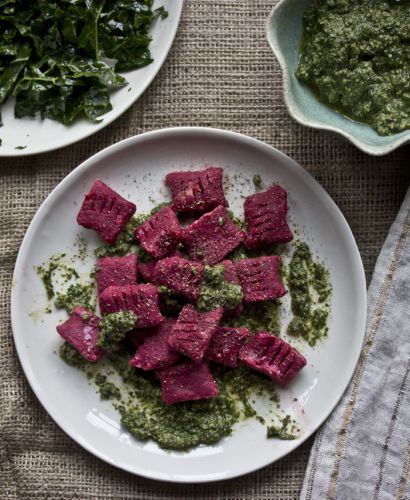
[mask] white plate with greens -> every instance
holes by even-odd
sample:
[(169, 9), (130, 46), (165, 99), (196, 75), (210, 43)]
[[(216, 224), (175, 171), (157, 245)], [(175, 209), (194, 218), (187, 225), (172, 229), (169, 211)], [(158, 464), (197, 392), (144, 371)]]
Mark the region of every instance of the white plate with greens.
[[(274, 462), (292, 451), (308, 438), (326, 419), (342, 395), (353, 373), (360, 354), (364, 336), (366, 315), (366, 286), (362, 262), (350, 228), (340, 211), (326, 192), (302, 167), (274, 148), (256, 140), (233, 132), (201, 128), (177, 128), (151, 132), (127, 139), (96, 154), (70, 173), (52, 192), (37, 212), (26, 234), (16, 262), (12, 293), (12, 325), (17, 352), (28, 381), (45, 409), (63, 430), (88, 451), (109, 463), (132, 473), (159, 480), (190, 483), (217, 481), (243, 475)], [(77, 265), (80, 273), (90, 271), (95, 261), (92, 250), (99, 244), (98, 236), (76, 224), (76, 217), (84, 195), (97, 177), (104, 181), (123, 196), (136, 202), (138, 212), (145, 212), (170, 197), (163, 181), (166, 173), (177, 170), (200, 169), (208, 165), (220, 165), (228, 178), (225, 185), (227, 198), (234, 213), (241, 217), (243, 197), (254, 192), (253, 175), (261, 175), (263, 187), (275, 182), (281, 184), (289, 193), (289, 219), (298, 238), (308, 242), (312, 252), (329, 270), (333, 288), (328, 338), (311, 348), (301, 337), (289, 340), (307, 357), (308, 364), (289, 387), (276, 390), (280, 397), (280, 409), (273, 409), (276, 416), (290, 415), (300, 429), (295, 440), (267, 439), (266, 425), (253, 418), (235, 424), (231, 435), (212, 445), (201, 445), (184, 452), (164, 450), (151, 440), (143, 441), (136, 439), (121, 425), (120, 418), (110, 401), (103, 401), (81, 371), (66, 364), (57, 354), (62, 339), (56, 334), (56, 325), (67, 318), (66, 312), (55, 310), (47, 300), (45, 289), (34, 268), (55, 253), (64, 252), (69, 256), (78, 251), (74, 244), (79, 235), (88, 241), (88, 257)], [(289, 318), (289, 298), (284, 298), (281, 307), (281, 335), (285, 336)], [(262, 413), (269, 410), (267, 402), (256, 397), (256, 405)]]
[[(120, 40), (110, 57), (103, 57), (103, 62), (111, 68), (120, 57), (124, 57), (123, 68), (119, 70), (120, 77), (125, 78), (126, 82), (118, 80), (112, 89), (108, 91), (112, 109), (106, 113), (106, 100), (102, 106), (104, 114), (99, 118), (99, 103), (108, 97), (94, 97), (95, 86), (90, 89), (90, 97), (83, 101), (90, 104), (88, 109), (91, 116), (101, 121), (95, 122), (86, 119), (83, 110), (69, 125), (47, 118), (41, 119), (38, 112), (33, 116), (15, 117), (16, 101), (15, 97), (9, 97), (1, 107), (1, 116), (3, 125), (0, 129), (0, 156), (21, 156), (47, 152), (75, 143), (97, 132), (112, 122), (128, 109), (143, 93), (157, 74), (166, 58), (176, 34), (183, 6), (183, 0), (153, 0), (153, 10), (163, 7), (169, 14), (164, 18), (159, 17), (153, 21), (149, 29), (149, 35), (153, 39), (148, 45), (153, 62), (138, 69), (129, 70), (125, 67), (135, 49), (129, 49), (129, 57)], [(48, 85), (47, 79), (51, 71), (46, 63), (42, 66), (36, 62), (25, 80), (19, 83), (20, 92), (19, 96), (22, 113), (26, 114), (35, 110), (35, 100), (30, 93), (33, 89), (28, 85)], [(66, 16), (68, 27), (60, 27), (70, 43), (70, 37), (78, 38), (82, 36), (82, 27), (80, 19), (88, 15), (77, 11), (78, 5), (69, 1), (64, 9), (73, 9), (72, 17)], [(46, 104), (54, 114), (69, 119), (70, 113), (76, 113), (65, 102), (59, 103), (57, 94), (64, 94), (65, 88), (53, 72), (53, 77), (57, 83), (47, 95), (53, 94), (53, 99)], [(71, 68), (69, 57), (64, 55), (59, 71), (67, 76), (67, 80), (78, 81), (84, 78), (80, 72), (96, 71), (95, 67), (84, 66)], [(111, 29), (114, 36), (129, 28), (121, 26), (113, 13), (112, 18), (104, 26), (104, 30)], [(27, 57), (26, 49), (20, 46), (18, 55), (12, 57), (17, 59)], [(53, 43), (53, 30), (49, 28), (50, 38), (48, 42), (44, 34), (40, 38), (46, 43)], [(86, 46), (92, 37), (85, 32), (81, 44)], [(112, 78), (108, 69), (101, 77), (104, 82)], [(145, 4), (144, 10), (148, 3), (127, 1), (124, 5), (138, 4), (139, 8)], [(30, 29), (35, 29), (30, 21), (16, 20), (21, 24), (27, 23)], [(95, 50), (101, 53), (101, 47), (104, 43), (100, 36), (99, 45)], [(0, 100), (5, 85), (0, 79)], [(11, 41), (9, 49), (13, 53), (16, 49)], [(110, 2), (104, 2), (105, 10), (109, 9)], [(6, 78), (6, 83), (12, 81), (9, 74)], [(110, 16), (104, 9), (101, 15)], [(4, 5), (0, 10), (5, 10), (10, 6)], [(8, 64), (12, 68), (20, 63)], [(88, 12), (93, 12), (93, 3)], [(146, 53), (141, 58), (146, 58)]]

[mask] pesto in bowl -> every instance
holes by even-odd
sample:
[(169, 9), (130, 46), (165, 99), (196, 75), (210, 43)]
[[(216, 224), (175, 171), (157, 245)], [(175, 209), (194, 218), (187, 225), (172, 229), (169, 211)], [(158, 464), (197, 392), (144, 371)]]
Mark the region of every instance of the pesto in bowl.
[[(273, 9), (267, 21), (266, 31), (269, 44), (281, 67), (283, 80), (284, 101), (291, 117), (301, 124), (310, 128), (327, 131), (340, 136), (353, 144), (365, 153), (376, 156), (386, 155), (410, 141), (410, 128), (404, 129), (400, 132), (389, 135), (381, 135), (364, 120), (358, 122), (358, 117), (353, 115), (334, 102), (330, 106), (324, 97), (320, 97), (317, 91), (309, 84), (297, 77), (301, 56), (301, 51), (307, 43), (303, 39), (305, 13), (320, 4), (314, 0), (280, 0)], [(382, 0), (344, 0), (344, 5), (353, 5), (362, 4), (371, 7)], [(391, 3), (401, 9), (404, 4), (409, 8), (410, 4), (408, 0)], [(333, 5), (339, 4), (342, 0), (334, 0)]]
[(348, 117), (371, 126), (381, 136), (391, 135), (410, 128), (410, 1), (404, 0), (314, 0), (305, 12), (303, 22), (304, 28), (302, 40), (300, 59), (296, 74), (300, 80), (307, 83), (322, 101)]

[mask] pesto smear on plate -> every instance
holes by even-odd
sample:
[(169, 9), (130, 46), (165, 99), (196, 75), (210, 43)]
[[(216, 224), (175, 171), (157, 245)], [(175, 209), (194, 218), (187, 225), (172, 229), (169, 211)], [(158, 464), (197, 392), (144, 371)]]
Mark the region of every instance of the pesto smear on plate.
[[(99, 344), (107, 353), (104, 359), (95, 364), (89, 363), (66, 341), (60, 346), (59, 355), (69, 365), (84, 371), (104, 401), (110, 400), (121, 416), (121, 423), (137, 438), (143, 440), (151, 439), (164, 449), (185, 450), (201, 444), (212, 444), (231, 434), (236, 423), (254, 417), (266, 428), (268, 438), (295, 439), (299, 436), (299, 428), (290, 416), (282, 412), (275, 384), (265, 375), (251, 370), (241, 363), (234, 369), (212, 364), (212, 372), (219, 389), (219, 395), (209, 400), (186, 402), (167, 406), (162, 402), (160, 382), (153, 373), (137, 369), (128, 364), (136, 349), (128, 334), (134, 327), (137, 317), (130, 311), (125, 311), (103, 315), (100, 324), (101, 334)], [(330, 278), (324, 266), (315, 260), (307, 244), (299, 241), (286, 246), (278, 245), (262, 250), (248, 250), (242, 245), (225, 258), (232, 260), (270, 254), (282, 254), (284, 263), (280, 272), (290, 292), (293, 318), (287, 332), (313, 345), (327, 336), (327, 320), (329, 312)], [(77, 305), (88, 307), (92, 304), (92, 292), (95, 287), (95, 271), (85, 278), (75, 271), (75, 263), (83, 262), (86, 249), (82, 247), (81, 260), (78, 253), (68, 264), (66, 253), (53, 256), (36, 269), (44, 284), (49, 300), (54, 300), (54, 306), (70, 312)], [(224, 278), (224, 265), (205, 266), (204, 280), (197, 308), (207, 311), (220, 305), (229, 310), (238, 306), (244, 297), (241, 286), (226, 282)], [(222, 320), (222, 326), (247, 327), (252, 335), (260, 330), (280, 335), (283, 304), (280, 300), (268, 300), (251, 304), (245, 304), (240, 317), (228, 316)], [(134, 228), (148, 218), (150, 214), (140, 214), (129, 222), (113, 245), (103, 245), (94, 252), (96, 256), (122, 256), (136, 251), (142, 262), (150, 259), (136, 242), (133, 236)], [(158, 286), (160, 301), (169, 316), (177, 316), (186, 301), (165, 286)], [(258, 410), (257, 400), (263, 402), (263, 413)], [(243, 221), (236, 219), (243, 227)]]
[(410, 0), (313, 0), (305, 13), (300, 59), (296, 74), (300, 80), (307, 83), (321, 100), (337, 111), (354, 120), (368, 124), (380, 135), (385, 136), (395, 134), (410, 128)]
[(320, 340), (326, 337), (328, 332), (327, 321), (330, 310), (330, 305), (329, 301), (331, 290), (329, 283), (329, 279), (328, 272), (322, 264), (313, 260), (311, 252), (307, 244), (303, 242), (297, 242), (292, 258), (289, 265), (288, 284), (291, 297), (291, 306), (294, 317), (288, 327), (288, 333), (298, 336), (299, 335), (303, 336), (310, 346), (314, 346)]

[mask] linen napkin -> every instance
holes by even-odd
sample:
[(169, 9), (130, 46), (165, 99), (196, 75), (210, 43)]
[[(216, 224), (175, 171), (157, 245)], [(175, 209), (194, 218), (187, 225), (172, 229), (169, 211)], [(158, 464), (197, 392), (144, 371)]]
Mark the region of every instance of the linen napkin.
[(317, 434), (311, 453), (300, 498), (304, 500), (334, 499), (346, 500), (389, 499), (410, 499), (409, 467), (410, 463), (410, 392), (409, 388), (410, 346), (410, 188), (379, 256), (368, 292), (368, 316), (365, 340), (358, 365), (348, 388), (335, 410)]

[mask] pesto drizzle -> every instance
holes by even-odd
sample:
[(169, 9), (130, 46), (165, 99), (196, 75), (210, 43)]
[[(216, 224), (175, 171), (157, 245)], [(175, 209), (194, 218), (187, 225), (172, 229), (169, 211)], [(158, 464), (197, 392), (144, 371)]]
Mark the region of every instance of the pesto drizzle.
[(101, 373), (97, 373), (94, 380), (95, 383), (98, 388), (98, 391), (102, 400), (114, 399), (121, 400), (121, 392), (119, 388), (113, 383), (108, 380), (106, 375)]
[(221, 306), (226, 310), (231, 310), (241, 304), (243, 299), (243, 292), (240, 285), (227, 282), (224, 278), (225, 268), (223, 264), (219, 264), (214, 266), (210, 266), (206, 265), (204, 269), (204, 282), (201, 289), (199, 299), (197, 303), (198, 309), (202, 311), (209, 311)]
[(48, 300), (50, 300), (54, 297), (55, 293), (52, 279), (54, 272), (58, 269), (61, 264), (61, 260), (66, 256), (62, 253), (51, 256), (46, 262), (41, 265), (35, 267), (36, 272), (41, 279), (45, 288)]
[(296, 424), (294, 420), (292, 420), (290, 415), (287, 415), (280, 420), (280, 424), (275, 424), (267, 427), (267, 438), (278, 438), (282, 440), (294, 440), (298, 438), (298, 429), (296, 428)]
[(134, 328), (138, 318), (131, 310), (123, 310), (121, 311), (104, 315), (101, 320), (99, 325), (101, 333), (97, 344), (107, 352), (112, 352), (118, 349), (118, 343), (124, 339), (127, 332), (131, 331)]
[(309, 85), (318, 98), (335, 110), (354, 120), (370, 125), (380, 135), (385, 136), (395, 134), (410, 128), (410, 99), (409, 88), (410, 55), (409, 46), (410, 4), (408, 0), (316, 0), (311, 2), (304, 15), (304, 27), (299, 65), (296, 74), (299, 79)]
[(291, 297), (291, 306), (294, 317), (288, 327), (288, 333), (295, 335), (301, 335), (313, 347), (319, 340), (325, 338), (328, 333), (327, 321), (329, 314), (330, 305), (327, 301), (330, 296), (331, 290), (328, 273), (322, 264), (313, 261), (310, 249), (305, 242), (299, 242), (296, 247), (289, 266), (288, 284)]
[(94, 283), (75, 283), (70, 285), (65, 292), (57, 292), (57, 296), (54, 302), (55, 307), (58, 309), (65, 309), (69, 315), (72, 313), (75, 307), (82, 307), (94, 311), (96, 306), (94, 296)]

